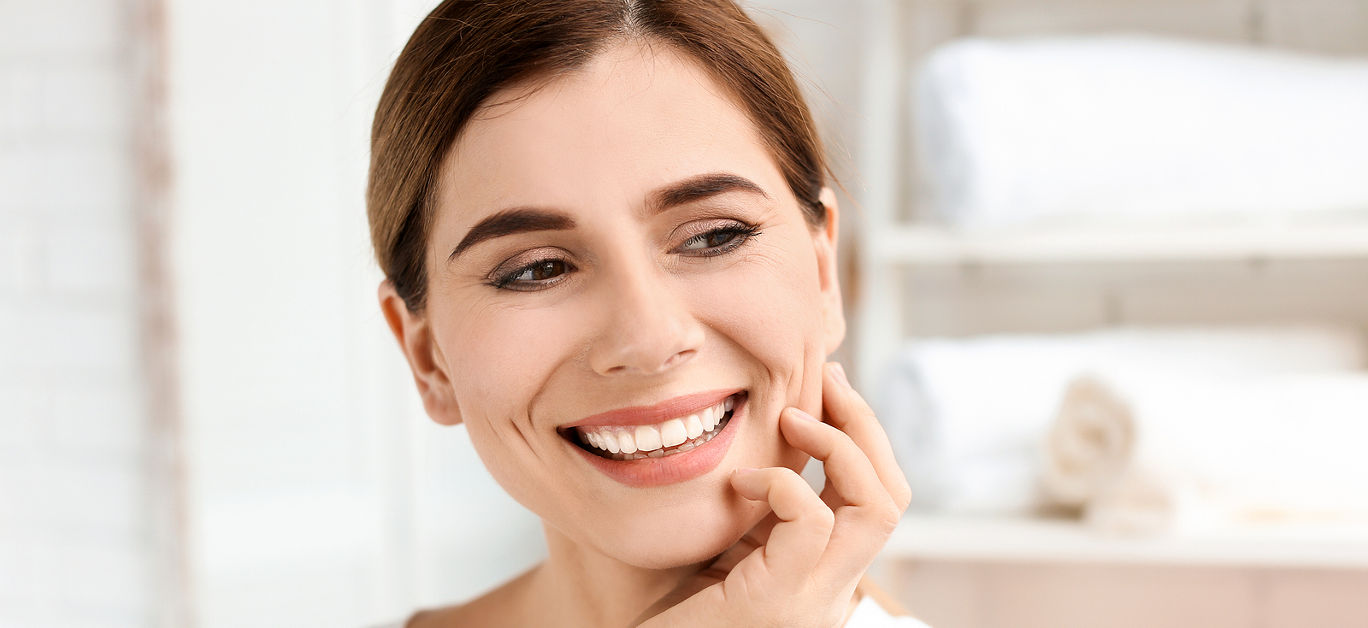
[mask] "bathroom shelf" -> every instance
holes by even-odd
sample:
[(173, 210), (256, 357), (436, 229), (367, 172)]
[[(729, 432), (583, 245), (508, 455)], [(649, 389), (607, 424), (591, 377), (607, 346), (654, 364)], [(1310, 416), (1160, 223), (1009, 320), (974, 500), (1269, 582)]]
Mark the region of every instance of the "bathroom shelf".
[(1368, 524), (1266, 524), (1226, 530), (1157, 537), (1116, 537), (1103, 535), (1075, 521), (1025, 518), (907, 515), (881, 554), (884, 560), (905, 561), (1004, 562), (1064, 562), (1265, 567), (1338, 568), (1368, 569)]
[(1304, 259), (1368, 259), (1368, 220), (1334, 224), (1265, 224), (1244, 226), (1118, 227), (1025, 228), (984, 231), (958, 231), (938, 226), (900, 225), (881, 231), (872, 243), (879, 258), (893, 263), (943, 265), (958, 264), (1025, 264), (1196, 261), (1266, 261)]

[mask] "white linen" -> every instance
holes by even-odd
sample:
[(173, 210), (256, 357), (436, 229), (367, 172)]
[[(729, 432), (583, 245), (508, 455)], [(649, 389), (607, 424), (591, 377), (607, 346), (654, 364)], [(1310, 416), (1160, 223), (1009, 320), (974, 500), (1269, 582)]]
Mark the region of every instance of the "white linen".
[(1368, 440), (1368, 371), (1357, 372), (1220, 377), (1162, 376), (1118, 386), (1091, 377), (1073, 382), (1051, 429), (1042, 478), (1046, 495), (1062, 503), (1083, 506), (1087, 522), (1113, 533), (1187, 532), (1234, 523), (1303, 519), (1361, 519), (1368, 516), (1368, 458), (1361, 453)]
[(1075, 334), (989, 336), (964, 339), (926, 339), (912, 342), (897, 356), (873, 400), (913, 489), (914, 509), (967, 514), (1019, 514), (1034, 511), (1043, 501), (1037, 492), (1043, 439), (1056, 414), (1067, 385), (1082, 373), (1097, 373), (1119, 384), (1139, 384), (1150, 377), (1202, 377), (1350, 370), (1368, 367), (1364, 334), (1354, 328), (1326, 326), (1255, 326), (1222, 328), (1124, 329)]
[(1007, 40), (966, 39), (950, 43), (930, 55), (916, 82), (915, 138), (932, 207), (952, 224), (974, 227), (1012, 226), (1045, 221), (1098, 221), (1172, 219), (1177, 216), (1368, 213), (1368, 63), (1368, 58), (1341, 58), (1141, 36), (1094, 36)]
[(871, 597), (864, 597), (860, 601), (845, 624), (845, 628), (930, 628), (929, 625), (915, 618), (907, 616), (892, 616)]
[[(860, 601), (845, 624), (845, 628), (930, 628), (930, 626), (919, 620), (912, 617), (891, 615), (871, 597), (864, 597)], [(384, 625), (375, 628), (404, 628), (405, 622)]]

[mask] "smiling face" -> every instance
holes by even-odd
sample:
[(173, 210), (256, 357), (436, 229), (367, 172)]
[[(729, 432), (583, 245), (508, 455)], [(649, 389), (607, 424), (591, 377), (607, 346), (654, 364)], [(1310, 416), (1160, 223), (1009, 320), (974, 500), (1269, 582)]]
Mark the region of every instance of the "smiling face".
[(820, 365), (841, 340), (844, 328), (835, 276), (835, 206), (826, 192), (827, 224), (810, 223), (749, 119), (702, 69), (664, 46), (626, 44), (610, 48), (574, 72), (537, 86), (501, 93), (468, 124), (443, 165), (426, 259), (430, 297), (422, 314), (410, 314), (390, 290), (384, 305), (405, 347), (430, 416), (442, 423), (463, 422), (487, 469), (512, 496), (570, 539), (629, 564), (660, 569), (697, 562), (724, 550), (766, 513), (764, 505), (743, 500), (727, 486), (735, 467), (802, 466), (807, 458), (782, 441), (777, 416), (789, 405), (820, 414)]

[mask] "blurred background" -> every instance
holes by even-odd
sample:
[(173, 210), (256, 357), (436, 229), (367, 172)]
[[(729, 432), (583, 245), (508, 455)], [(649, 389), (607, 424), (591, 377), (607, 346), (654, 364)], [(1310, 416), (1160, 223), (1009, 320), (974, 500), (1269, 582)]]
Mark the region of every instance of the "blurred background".
[[(1059, 626), (1368, 627), (1368, 11), (1367, 0), (772, 0), (747, 4), (803, 77), (844, 189), (843, 268), (851, 334), (840, 355), (879, 412), (915, 491), (915, 502), (874, 572), (913, 612), (937, 627)], [(428, 422), (374, 301), (379, 274), (371, 257), (362, 206), (370, 117), (390, 64), (432, 0), (0, 0), (0, 626), (360, 626), (399, 619), (416, 608), (465, 600), (537, 562), (544, 552), (539, 523), (490, 480), (461, 430)]]

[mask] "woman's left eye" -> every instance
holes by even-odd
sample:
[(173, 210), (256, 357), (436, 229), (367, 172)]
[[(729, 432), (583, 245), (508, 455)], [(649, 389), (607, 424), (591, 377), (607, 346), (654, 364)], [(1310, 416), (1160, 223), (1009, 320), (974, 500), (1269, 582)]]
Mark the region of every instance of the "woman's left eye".
[(737, 224), (714, 229), (688, 238), (675, 251), (696, 256), (710, 256), (724, 254), (737, 248), (753, 237), (760, 234), (756, 226)]

